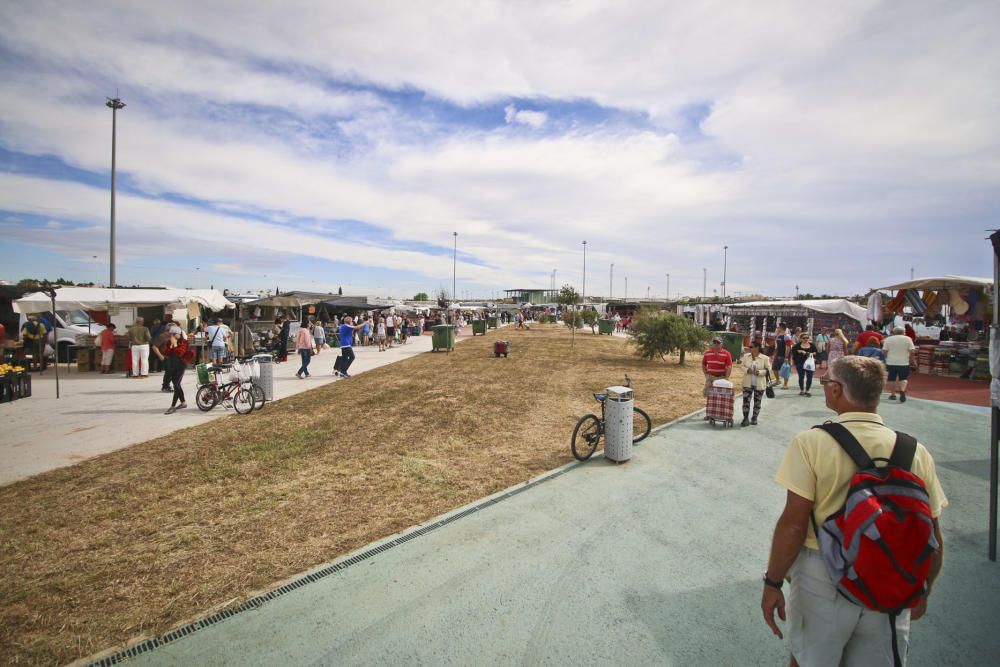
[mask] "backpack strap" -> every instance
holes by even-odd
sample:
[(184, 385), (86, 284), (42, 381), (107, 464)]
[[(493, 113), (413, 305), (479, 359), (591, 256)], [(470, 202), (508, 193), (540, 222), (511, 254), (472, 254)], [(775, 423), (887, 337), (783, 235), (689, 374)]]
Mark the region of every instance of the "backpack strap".
[(895, 444), (890, 459), (890, 464), (899, 468), (910, 471), (916, 453), (917, 441), (912, 435), (897, 431)]
[(874, 464), (869, 455), (849, 430), (841, 424), (836, 422), (826, 422), (822, 424), (813, 426), (812, 428), (823, 430), (836, 440), (841, 447), (850, 457), (860, 470), (865, 470), (873, 468)]

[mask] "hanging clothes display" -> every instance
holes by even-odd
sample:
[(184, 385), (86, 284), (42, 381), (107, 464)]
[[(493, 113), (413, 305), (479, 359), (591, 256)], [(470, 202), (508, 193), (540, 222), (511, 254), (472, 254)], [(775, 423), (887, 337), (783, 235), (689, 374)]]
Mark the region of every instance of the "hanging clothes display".
[(902, 289), (897, 292), (895, 297), (885, 306), (885, 310), (890, 313), (897, 314), (902, 312), (903, 308), (906, 304), (906, 297), (908, 290)]
[(927, 307), (923, 300), (922, 300), (918, 291), (914, 289), (906, 291), (906, 301), (916, 315), (923, 315)]
[(877, 291), (869, 295), (868, 304), (868, 320), (875, 322), (880, 322), (882, 319), (882, 313), (883, 307), (881, 294)]
[(965, 315), (969, 309), (969, 304), (962, 296), (959, 289), (949, 289), (949, 304), (954, 314), (960, 316)]

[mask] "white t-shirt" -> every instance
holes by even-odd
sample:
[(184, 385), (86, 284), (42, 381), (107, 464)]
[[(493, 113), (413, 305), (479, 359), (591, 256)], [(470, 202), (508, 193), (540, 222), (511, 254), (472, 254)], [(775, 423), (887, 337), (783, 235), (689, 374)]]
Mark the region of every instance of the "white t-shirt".
[(882, 348), (886, 354), (886, 366), (907, 366), (909, 363), (910, 351), (916, 348), (914, 343), (908, 336), (901, 334), (898, 334), (887, 337), (882, 344)]

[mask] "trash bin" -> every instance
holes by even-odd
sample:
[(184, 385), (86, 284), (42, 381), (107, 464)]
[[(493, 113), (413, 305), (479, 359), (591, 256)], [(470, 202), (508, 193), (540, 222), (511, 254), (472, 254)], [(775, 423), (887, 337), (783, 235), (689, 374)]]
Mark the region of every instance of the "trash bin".
[(209, 375), (206, 364), (198, 364), (195, 366), (197, 381), (198, 385), (203, 385), (209, 383)]
[(455, 328), (451, 325), (436, 325), (433, 327), (432, 340), (432, 351), (436, 352), (440, 349), (444, 349), (450, 352), (453, 349), (455, 340)]
[(510, 342), (498, 340), (494, 342), (494, 348), (493, 348), (495, 357), (500, 357), (501, 355), (505, 358), (507, 358), (510, 351)]
[(730, 352), (734, 362), (739, 362), (743, 354), (743, 333), (733, 332), (719, 331), (721, 332), (713, 332), (713, 337), (720, 337), (723, 341), (723, 348)]
[(273, 401), (273, 357), (269, 354), (262, 354), (253, 356), (256, 362), (257, 370), (253, 379), (253, 383), (259, 385), (263, 390), (266, 401)]
[(613, 335), (615, 327), (614, 320), (606, 319), (598, 319), (599, 334)]
[(629, 460), (632, 456), (634, 394), (631, 388), (623, 386), (614, 386), (606, 389), (607, 397), (605, 401), (605, 443), (604, 456), (612, 461), (621, 462)]
[(498, 328), (498, 316), (489, 316), (487, 320), (488, 328), (493, 329)]
[(472, 320), (472, 332), (474, 336), (478, 334), (485, 335), (487, 323), (485, 319)]

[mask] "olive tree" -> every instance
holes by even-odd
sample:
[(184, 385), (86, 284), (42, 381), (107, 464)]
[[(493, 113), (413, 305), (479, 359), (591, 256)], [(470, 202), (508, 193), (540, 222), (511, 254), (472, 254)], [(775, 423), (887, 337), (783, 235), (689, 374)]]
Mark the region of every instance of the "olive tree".
[(695, 352), (704, 350), (711, 336), (710, 332), (687, 318), (673, 313), (652, 313), (643, 309), (637, 315), (632, 325), (634, 335), (631, 341), (636, 347), (636, 354), (649, 360), (658, 357), (663, 359), (669, 354), (679, 351), (679, 364), (684, 365), (686, 352)]

